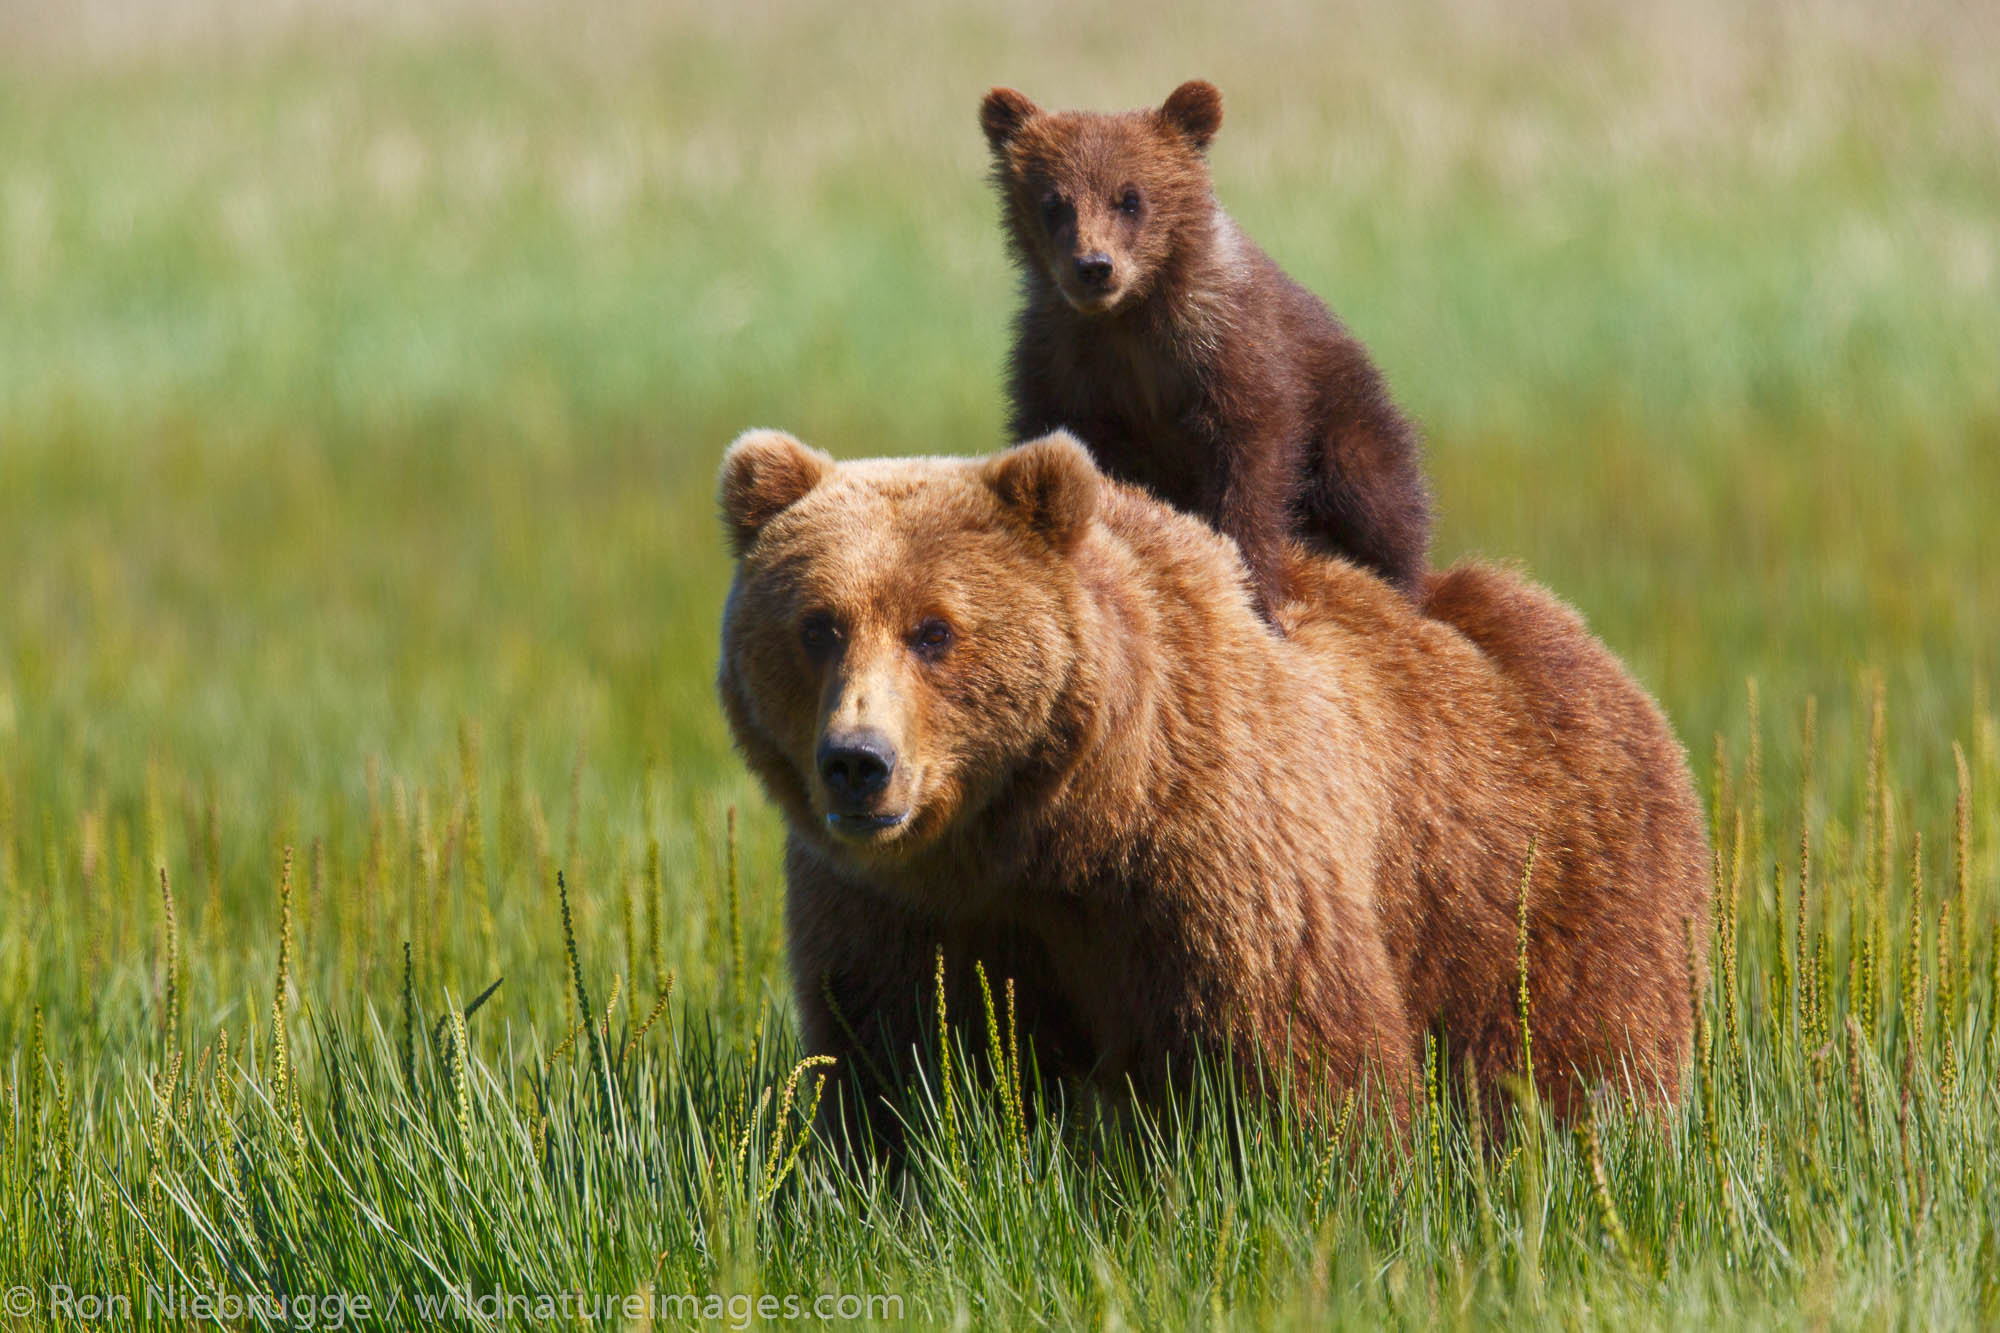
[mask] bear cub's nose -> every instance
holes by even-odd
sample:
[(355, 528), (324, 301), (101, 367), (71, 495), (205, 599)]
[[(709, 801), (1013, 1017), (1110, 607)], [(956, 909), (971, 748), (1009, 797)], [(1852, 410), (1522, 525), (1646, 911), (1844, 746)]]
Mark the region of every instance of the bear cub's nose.
[(1113, 271), (1113, 263), (1109, 255), (1103, 252), (1092, 252), (1076, 258), (1075, 265), (1076, 272), (1080, 281), (1090, 288), (1101, 289), (1108, 285)]
[(817, 755), (820, 774), (829, 792), (836, 800), (846, 803), (862, 803), (880, 793), (887, 785), (895, 767), (897, 757), (894, 747), (878, 732), (861, 731), (823, 737)]

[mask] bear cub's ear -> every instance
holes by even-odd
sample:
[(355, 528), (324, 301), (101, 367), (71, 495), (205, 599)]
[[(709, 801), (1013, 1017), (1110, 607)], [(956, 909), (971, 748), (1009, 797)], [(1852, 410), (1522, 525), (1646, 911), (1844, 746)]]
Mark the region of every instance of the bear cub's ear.
[(1039, 107), (1023, 94), (1010, 88), (996, 87), (987, 94), (981, 105), (981, 123), (991, 148), (996, 153), (1003, 151), (1025, 123), (1041, 114)]
[(725, 453), (719, 481), (719, 503), (733, 554), (740, 558), (754, 542), (762, 526), (807, 495), (827, 477), (836, 465), (831, 456), (808, 447), (791, 435), (776, 430), (752, 429), (738, 436)]
[(1185, 137), (1197, 151), (1205, 151), (1219, 129), (1222, 118), (1222, 98), (1218, 89), (1207, 81), (1193, 80), (1184, 83), (1174, 90), (1160, 109), (1159, 114), (1164, 123)]
[(1080, 538), (1095, 513), (1102, 477), (1089, 454), (1075, 438), (1063, 430), (994, 455), (984, 467), (984, 476), (1010, 515), (1048, 540), (1058, 550), (1068, 550)]

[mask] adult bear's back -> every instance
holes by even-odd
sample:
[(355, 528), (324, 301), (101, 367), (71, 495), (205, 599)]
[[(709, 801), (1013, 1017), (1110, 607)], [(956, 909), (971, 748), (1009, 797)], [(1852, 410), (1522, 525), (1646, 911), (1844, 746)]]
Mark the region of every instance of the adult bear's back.
[(1569, 605), (1511, 572), (1486, 565), (1463, 564), (1429, 577), (1424, 613), (1459, 632), (1489, 658), (1512, 691), (1515, 709), (1539, 724), (1563, 780), (1547, 797), (1567, 810), (1554, 824), (1563, 840), (1539, 844), (1529, 901), (1542, 976), (1530, 976), (1537, 1061), (1551, 1060), (1561, 1084), (1565, 1052), (1593, 1047), (1607, 1034), (1580, 1030), (1574, 1016), (1589, 1013), (1593, 1024), (1623, 1022), (1633, 1034), (1650, 1034), (1632, 1044), (1637, 1076), (1663, 1079), (1682, 1067), (1690, 1030), (1687, 931), (1696, 929), (1695, 972), (1703, 978), (1710, 868), (1704, 820), (1682, 749), (1660, 709)]

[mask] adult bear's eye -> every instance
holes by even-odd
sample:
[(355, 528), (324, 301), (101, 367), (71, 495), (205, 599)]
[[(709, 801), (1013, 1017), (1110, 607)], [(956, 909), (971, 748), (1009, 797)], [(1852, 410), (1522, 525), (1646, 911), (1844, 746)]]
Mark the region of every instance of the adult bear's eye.
[(911, 636), (911, 646), (920, 656), (933, 661), (946, 653), (953, 644), (955, 636), (951, 626), (941, 618), (929, 617), (920, 623)]
[(817, 655), (829, 650), (838, 638), (838, 629), (831, 615), (824, 612), (813, 612), (804, 617), (800, 630), (801, 641), (809, 653)]
[(1135, 217), (1139, 214), (1141, 206), (1141, 199), (1138, 191), (1134, 188), (1128, 187), (1117, 202), (1118, 209), (1126, 215)]

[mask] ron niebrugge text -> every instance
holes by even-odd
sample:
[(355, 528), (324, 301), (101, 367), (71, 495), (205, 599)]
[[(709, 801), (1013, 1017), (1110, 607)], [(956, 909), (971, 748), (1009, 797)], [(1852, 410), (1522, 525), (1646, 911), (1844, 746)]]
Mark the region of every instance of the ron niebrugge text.
[(761, 1322), (815, 1320), (823, 1323), (894, 1320), (904, 1315), (901, 1295), (876, 1293), (706, 1294), (647, 1291), (619, 1293), (477, 1291), (469, 1286), (411, 1295), (408, 1309), (403, 1311), (404, 1293), (394, 1290), (381, 1297), (339, 1292), (279, 1295), (194, 1292), (174, 1286), (146, 1286), (141, 1294), (87, 1292), (52, 1283), (40, 1291), (24, 1285), (6, 1289), (3, 1312), (19, 1319), (37, 1315), (83, 1323), (129, 1321), (136, 1317), (194, 1324), (236, 1324), (246, 1321), (302, 1329), (336, 1330), (370, 1322), (394, 1323), (400, 1310), (424, 1322), (452, 1318), (564, 1323), (671, 1319), (710, 1322), (741, 1331)]

